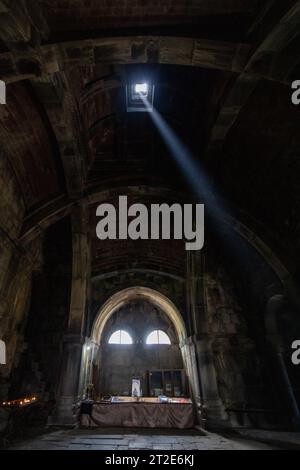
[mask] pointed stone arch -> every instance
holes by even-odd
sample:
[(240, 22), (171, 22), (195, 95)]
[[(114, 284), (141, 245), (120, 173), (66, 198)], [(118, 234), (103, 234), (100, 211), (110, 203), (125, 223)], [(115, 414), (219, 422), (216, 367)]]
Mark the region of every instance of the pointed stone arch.
[(187, 334), (184, 321), (179, 311), (172, 301), (160, 292), (147, 287), (137, 286), (134, 287), (126, 288), (114, 294), (102, 305), (94, 322), (91, 335), (91, 339), (93, 343), (100, 345), (102, 333), (107, 322), (113, 313), (129, 301), (135, 299), (142, 299), (147, 300), (158, 307), (167, 315), (174, 325), (180, 343), (184, 343), (187, 337)]

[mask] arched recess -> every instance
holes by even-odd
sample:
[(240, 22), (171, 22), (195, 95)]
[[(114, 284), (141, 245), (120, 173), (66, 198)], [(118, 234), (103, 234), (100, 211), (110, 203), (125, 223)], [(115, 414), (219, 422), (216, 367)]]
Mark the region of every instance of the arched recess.
[(189, 381), (191, 394), (193, 399), (199, 401), (200, 393), (199, 379), (194, 345), (190, 337), (188, 338), (184, 321), (181, 314), (178, 309), (170, 299), (158, 291), (144, 286), (135, 286), (124, 289), (114, 294), (103, 304), (98, 313), (93, 325), (90, 338), (85, 345), (83, 354), (84, 360), (82, 370), (84, 375), (81, 382), (83, 387), (90, 383), (92, 378), (92, 364), (99, 351), (101, 344), (101, 338), (106, 324), (110, 317), (120, 308), (128, 302), (132, 300), (142, 299), (148, 301), (162, 310), (169, 318), (172, 322), (178, 336), (179, 343), (186, 372)]
[(176, 330), (180, 344), (185, 342), (187, 335), (185, 325), (181, 315), (179, 311), (172, 301), (158, 291), (145, 287), (137, 286), (124, 289), (111, 296), (103, 305), (100, 309), (94, 322), (91, 334), (91, 341), (100, 346), (102, 333), (107, 322), (113, 313), (130, 300), (139, 299), (147, 300), (161, 309), (171, 320)]

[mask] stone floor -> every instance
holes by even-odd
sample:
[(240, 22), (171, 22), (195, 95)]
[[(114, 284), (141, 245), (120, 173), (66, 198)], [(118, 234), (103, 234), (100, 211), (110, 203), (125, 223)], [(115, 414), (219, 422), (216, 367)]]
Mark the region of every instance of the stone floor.
[(249, 439), (224, 437), (221, 435), (213, 433), (207, 433), (207, 435), (201, 435), (197, 430), (181, 431), (149, 430), (109, 429), (103, 430), (88, 430), (79, 429), (75, 430), (59, 430), (50, 432), (34, 438), (25, 439), (20, 442), (15, 443), (8, 449), (23, 450), (135, 450), (246, 450), (268, 450), (275, 449), (274, 446), (253, 441)]
[(241, 437), (252, 440), (263, 442), (286, 449), (300, 450), (300, 432), (291, 432), (271, 431), (251, 429), (239, 429), (238, 433)]

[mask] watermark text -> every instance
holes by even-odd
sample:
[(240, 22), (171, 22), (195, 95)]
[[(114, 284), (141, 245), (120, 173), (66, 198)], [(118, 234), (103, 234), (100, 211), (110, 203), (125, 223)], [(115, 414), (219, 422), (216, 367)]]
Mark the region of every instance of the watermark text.
[(120, 196), (118, 210), (113, 204), (105, 203), (99, 205), (96, 211), (96, 216), (101, 218), (96, 227), (96, 234), (99, 240), (122, 240), (127, 239), (136, 240), (140, 239), (145, 240), (168, 240), (172, 239), (179, 240), (185, 239), (185, 249), (189, 251), (201, 250), (204, 245), (204, 204), (182, 204), (176, 203), (169, 205), (165, 203), (161, 204), (151, 204), (150, 210), (146, 205), (139, 203), (135, 203), (128, 207), (127, 196)]

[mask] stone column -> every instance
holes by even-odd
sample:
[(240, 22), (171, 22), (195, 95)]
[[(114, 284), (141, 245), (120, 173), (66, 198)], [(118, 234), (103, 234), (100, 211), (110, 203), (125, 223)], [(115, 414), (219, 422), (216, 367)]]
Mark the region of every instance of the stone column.
[(78, 387), (80, 397), (87, 397), (87, 389), (88, 385), (93, 383), (94, 387), (96, 385), (93, 381), (93, 365), (97, 357), (98, 353), (99, 346), (91, 341), (90, 339), (86, 338), (85, 343), (83, 347), (82, 360), (82, 364), (80, 373), (79, 388)]
[(189, 383), (191, 390), (192, 396), (197, 406), (200, 404), (200, 392), (198, 372), (196, 357), (195, 348), (192, 338), (187, 338), (185, 342), (180, 344), (180, 348), (182, 353), (183, 361), (186, 368), (188, 379), (189, 377)]
[(78, 390), (80, 371), (82, 352), (82, 337), (79, 335), (66, 334), (64, 338), (63, 352), (63, 356), (58, 394), (57, 405), (53, 416), (50, 417), (49, 424), (60, 425), (76, 425), (78, 411), (76, 408), (76, 403), (78, 400)]
[(224, 406), (219, 394), (211, 344), (212, 339), (207, 333), (207, 317), (206, 310), (207, 310), (204, 285), (205, 279), (205, 255), (203, 251), (187, 252), (187, 263), (186, 276), (187, 286), (186, 291), (187, 305), (187, 309), (189, 316), (189, 321), (195, 353), (195, 361), (197, 365), (200, 380), (199, 387), (198, 406), (201, 410), (201, 421), (206, 423), (209, 427), (225, 427), (227, 423), (228, 417)]
[(289, 376), (285, 362), (284, 357), (284, 349), (281, 343), (281, 338), (277, 335), (268, 334), (267, 337), (267, 342), (270, 355), (273, 360), (277, 365), (279, 370), (283, 392), (286, 398), (286, 401), (290, 410), (292, 424), (295, 431), (300, 431), (300, 411), (298, 405), (291, 382)]
[(204, 425), (201, 407), (202, 409), (202, 403), (200, 383), (198, 365), (194, 339), (199, 331), (199, 325), (201, 314), (201, 303), (199, 295), (201, 292), (201, 276), (203, 259), (200, 252), (188, 251), (186, 253), (186, 308), (188, 316), (188, 326), (190, 331), (190, 335), (187, 339), (185, 343), (181, 348), (189, 380), (193, 399), (196, 406), (198, 422), (202, 425)]
[(284, 356), (284, 347), (278, 326), (278, 317), (285, 308), (286, 300), (282, 294), (272, 296), (269, 300), (266, 307), (265, 314), (266, 337), (268, 348), (274, 361), (277, 363), (281, 377), (282, 389), (286, 397), (286, 400), (289, 406), (291, 414), (291, 418), (294, 430), (299, 431), (300, 429), (300, 411), (298, 405), (285, 363)]
[(202, 400), (203, 413), (209, 427), (212, 428), (217, 428), (228, 427), (228, 416), (218, 390), (217, 377), (215, 368), (212, 348), (211, 344), (213, 339), (208, 336), (204, 335), (203, 336), (199, 335), (196, 342), (196, 347), (199, 369), (200, 373)]
[(201, 320), (203, 322), (205, 305), (204, 306), (203, 283), (203, 276), (205, 261), (204, 254), (200, 251), (188, 251), (186, 257), (186, 298), (187, 310), (189, 317), (189, 324), (192, 335), (197, 335), (201, 330)]
[(58, 391), (57, 405), (54, 413), (50, 420), (50, 424), (75, 425), (77, 420), (77, 410), (75, 406), (79, 399), (80, 392), (79, 388), (82, 364), (82, 352), (84, 341), (84, 327), (86, 307), (88, 295), (88, 287), (90, 275), (90, 254), (88, 235), (88, 210), (87, 206), (77, 206), (72, 213), (72, 234), (73, 254), (72, 277), (72, 283), (69, 320), (67, 330), (64, 338), (62, 367)]
[(281, 350), (277, 350), (276, 353), (277, 361), (279, 365), (280, 370), (283, 383), (285, 388), (288, 401), (291, 410), (292, 418), (292, 423), (295, 431), (300, 431), (300, 413), (297, 401), (294, 392), (288, 373), (284, 359), (283, 354)]

